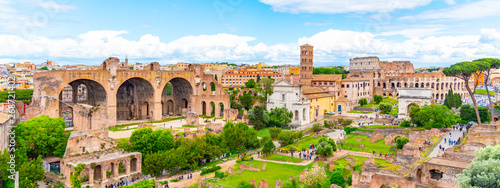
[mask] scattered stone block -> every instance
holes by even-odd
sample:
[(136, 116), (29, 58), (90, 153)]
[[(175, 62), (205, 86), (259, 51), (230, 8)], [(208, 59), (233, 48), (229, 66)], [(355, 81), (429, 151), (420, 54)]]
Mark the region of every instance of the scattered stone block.
[(263, 162), (262, 169), (262, 170), (266, 170), (266, 162)]
[(265, 181), (264, 179), (260, 181), (259, 184), (259, 188), (269, 188), (269, 185), (266, 180)]

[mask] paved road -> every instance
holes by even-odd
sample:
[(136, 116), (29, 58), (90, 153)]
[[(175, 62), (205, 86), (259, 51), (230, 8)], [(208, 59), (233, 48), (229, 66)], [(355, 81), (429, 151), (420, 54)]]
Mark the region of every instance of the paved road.
[[(449, 145), (448, 142), (448, 141), (450, 138), (449, 134), (447, 133), (445, 137), (446, 139), (446, 143), (443, 138), (440, 143), (436, 145), (432, 152), (428, 157), (432, 158), (433, 157), (437, 157), (440, 152), (439, 149), (439, 145), (440, 145), (445, 148), (445, 151), (448, 148), (453, 147), (453, 145)], [(463, 132), (466, 132), (464, 128), (463, 131), (457, 129), (455, 130), (450, 131), (451, 133), (451, 140), (458, 140), (458, 138), (463, 136)]]

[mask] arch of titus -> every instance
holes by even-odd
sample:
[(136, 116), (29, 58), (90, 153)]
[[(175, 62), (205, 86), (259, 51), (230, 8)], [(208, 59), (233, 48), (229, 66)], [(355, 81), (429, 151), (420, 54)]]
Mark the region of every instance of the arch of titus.
[(409, 113), (409, 109), (412, 105), (416, 105), (420, 106), (428, 104), (431, 104), (431, 100), (433, 99), (432, 89), (430, 88), (400, 88), (399, 91), (398, 101), (399, 103), (399, 109), (398, 118), (401, 119), (406, 118), (406, 117)]
[(146, 119), (155, 121), (160, 120), (166, 115), (184, 115), (189, 110), (208, 115), (213, 114), (218, 118), (224, 115), (224, 109), (230, 109), (229, 95), (223, 89), (211, 74), (204, 74), (203, 65), (191, 64), (186, 70), (176, 71), (170, 71), (160, 70), (160, 65), (156, 62), (151, 63), (142, 70), (129, 70), (128, 67), (120, 69), (119, 64), (119, 59), (115, 57), (110, 57), (101, 64), (98, 70), (64, 70), (43, 72), (34, 74), (34, 90), (32, 103), (27, 109), (27, 119), (43, 115), (47, 115), (51, 117), (63, 117), (72, 116), (73, 110), (71, 106), (77, 103), (106, 107), (110, 125), (115, 125), (117, 120)]

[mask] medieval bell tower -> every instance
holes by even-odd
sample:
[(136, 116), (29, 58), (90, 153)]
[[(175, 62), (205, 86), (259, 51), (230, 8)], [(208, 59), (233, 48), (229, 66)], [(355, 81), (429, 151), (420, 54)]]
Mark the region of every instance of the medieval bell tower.
[(305, 45), (300, 46), (300, 83), (305, 85), (307, 86), (311, 86), (312, 79), (313, 73), (313, 46), (308, 44), (303, 44)]

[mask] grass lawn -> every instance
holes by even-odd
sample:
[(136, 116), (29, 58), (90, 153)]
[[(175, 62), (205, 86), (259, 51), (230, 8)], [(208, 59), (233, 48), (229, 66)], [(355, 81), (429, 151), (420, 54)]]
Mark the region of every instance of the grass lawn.
[(278, 161), (291, 162), (295, 163), (299, 163), (305, 160), (303, 159), (301, 159), (287, 156), (275, 154), (272, 154), (272, 155), (265, 157), (261, 157), (264, 159)]
[[(378, 153), (382, 152), (383, 154), (390, 153), (396, 153), (395, 149), (395, 145), (385, 145), (384, 143), (384, 139), (381, 139), (373, 143), (371, 143), (369, 138), (368, 137), (364, 135), (348, 134), (342, 149), (354, 151), (357, 151), (371, 153), (374, 151)], [(356, 141), (357, 136), (358, 137), (362, 138), (360, 142)], [(360, 144), (364, 144), (363, 148), (360, 147)], [(393, 147), (393, 149), (390, 148)]]
[[(111, 127), (109, 127), (109, 131), (114, 131), (112, 132), (119, 131), (124, 131), (128, 130), (126, 128), (127, 126), (138, 125), (142, 122), (137, 122), (139, 123), (134, 123), (118, 125)], [(182, 117), (168, 118), (161, 120), (157, 121), (153, 121), (153, 123), (161, 123), (170, 121), (175, 120), (181, 119), (181, 118), (185, 119), (185, 117), (184, 117), (180, 116)], [(147, 123), (152, 123), (150, 122), (144, 122)]]
[(269, 132), (270, 128), (265, 128), (263, 129), (262, 129), (258, 131), (257, 132), (257, 136), (261, 138), (266, 137), (264, 136), (269, 136), (270, 138), (270, 134)]
[[(381, 103), (387, 103), (392, 105), (397, 104), (398, 104), (398, 102), (397, 97), (383, 97), (383, 99)], [(362, 107), (370, 107), (368, 108), (375, 107), (376, 107), (380, 104), (377, 104), (373, 101), (365, 105), (361, 106)]]
[(126, 151), (131, 151), (131, 146), (129, 145), (128, 144), (130, 138), (120, 138), (122, 139), (118, 139), (118, 142), (116, 148), (120, 148), (125, 150)]
[[(377, 164), (378, 164), (377, 168), (387, 169), (390, 170), (394, 170), (401, 169), (401, 166), (395, 165), (391, 163), (389, 163), (384, 159), (380, 159), (376, 158), (374, 159)], [(364, 161), (368, 159), (367, 157), (363, 157), (348, 155), (348, 157), (353, 157), (351, 158), (359, 159), (357, 160), (355, 165), (362, 165)], [(348, 163), (348, 161), (344, 159), (346, 158), (341, 158), (335, 162), (338, 166), (342, 168), (346, 168), (346, 166)]]
[(197, 128), (197, 126), (191, 125), (182, 125), (183, 128)]
[(310, 144), (312, 144), (317, 145), (319, 140), (322, 137), (315, 138), (312, 136), (308, 136), (300, 140), (295, 143), (291, 144), (299, 148), (300, 149), (307, 148), (305, 149), (309, 148)]
[(367, 111), (363, 111), (351, 110), (352, 111), (348, 111), (348, 113), (355, 113), (366, 114), (370, 114), (374, 112)]
[[(288, 181), (291, 176), (298, 176), (303, 169), (312, 167), (313, 163), (306, 166), (295, 165), (287, 164), (283, 164), (270, 162), (266, 162), (267, 168), (265, 171), (256, 172), (250, 171), (244, 171), (241, 175), (233, 174), (228, 176), (216, 182), (211, 182), (217, 185), (221, 185), (224, 187), (237, 187), (241, 181), (247, 183), (251, 180), (256, 180), (257, 183), (264, 179), (269, 183), (269, 187), (275, 187), (275, 183), (277, 179), (280, 179), (284, 185)], [(245, 161), (246, 165), (250, 165), (251, 164), (261, 170), (263, 161)], [(237, 163), (233, 168), (236, 173), (240, 172), (240, 167), (239, 167), (241, 163)], [(320, 167), (324, 164), (318, 163)]]
[[(476, 89), (475, 92), (475, 94), (483, 95), (487, 95), (487, 94), (486, 90), (482, 89)], [(494, 95), (496, 93), (493, 91), (489, 91), (490, 95)]]
[(364, 125), (364, 127), (377, 129), (378, 128), (400, 128), (415, 129), (424, 130), (424, 128), (422, 127), (402, 127), (398, 125)]

